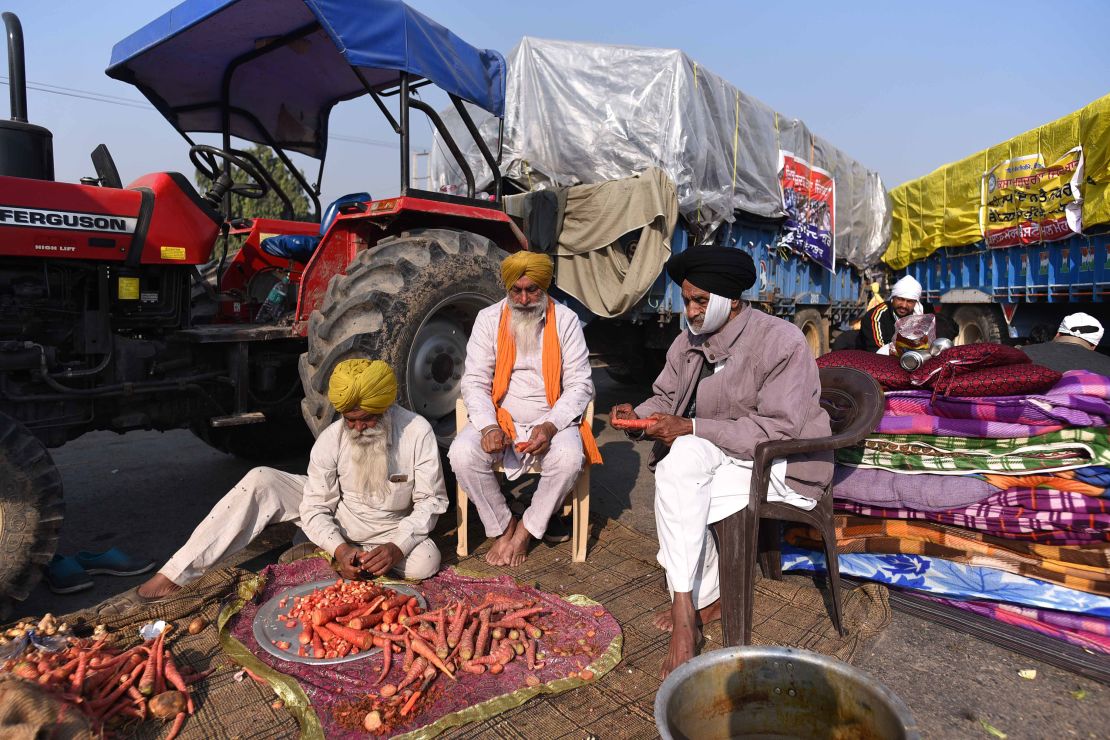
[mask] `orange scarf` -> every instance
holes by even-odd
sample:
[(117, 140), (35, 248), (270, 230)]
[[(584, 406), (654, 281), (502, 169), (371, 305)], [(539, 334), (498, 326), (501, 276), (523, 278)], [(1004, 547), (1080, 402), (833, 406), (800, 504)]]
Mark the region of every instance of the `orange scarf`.
[[(499, 324), (495, 365), (492, 388), (492, 398), (499, 426), (513, 441), (516, 437), (515, 424), (510, 413), (500, 405), (507, 393), (516, 356), (516, 346), (511, 327), (510, 307), (506, 301)], [(542, 342), (541, 368), (547, 402), (553, 408), (561, 393), (562, 355), (556, 326), (554, 301), (548, 298)], [(602, 459), (591, 428), (583, 418), (579, 428), (587, 464), (600, 464)]]

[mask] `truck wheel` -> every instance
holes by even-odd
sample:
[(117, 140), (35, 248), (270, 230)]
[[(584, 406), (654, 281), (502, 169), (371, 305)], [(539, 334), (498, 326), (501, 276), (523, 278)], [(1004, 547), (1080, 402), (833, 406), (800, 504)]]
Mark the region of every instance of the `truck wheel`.
[(829, 341), (823, 318), (817, 309), (803, 309), (796, 312), (793, 322), (802, 332), (814, 358), (820, 357), (829, 351)]
[(64, 510), (61, 477), (46, 447), (21, 424), (5, 415), (0, 414), (0, 622), (6, 621), (12, 600), (24, 601), (42, 576), (43, 568), (55, 554)]
[(455, 431), (455, 409), (470, 330), (478, 311), (506, 297), (499, 279), (500, 262), (507, 255), (490, 240), (471, 233), (437, 229), (411, 230), (358, 254), (345, 273), (332, 278), (320, 307), (309, 318), (308, 351), (300, 357), (300, 374), (305, 393), (301, 412), (316, 437), (337, 417), (327, 397), (327, 384), (335, 364), (350, 357), (367, 357), (387, 361), (399, 378), (399, 404), (429, 419), (442, 446), (448, 444)]
[(966, 305), (957, 309), (953, 315), (953, 319), (958, 328), (958, 333), (954, 344), (959, 345), (982, 343), (1001, 343), (1004, 335), (999, 316), (990, 306)]

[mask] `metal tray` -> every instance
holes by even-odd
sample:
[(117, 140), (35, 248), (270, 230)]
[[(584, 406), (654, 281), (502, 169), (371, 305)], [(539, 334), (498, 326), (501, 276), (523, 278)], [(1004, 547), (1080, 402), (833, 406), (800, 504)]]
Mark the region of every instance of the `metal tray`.
[[(368, 657), (380, 651), (377, 647), (342, 657), (326, 658), (301, 657), (294, 652), (290, 652), (277, 648), (271, 641), (286, 641), (296, 647), (301, 629), (300, 624), (291, 629), (286, 627), (283, 621), (276, 616), (285, 611), (294, 597), (306, 595), (318, 588), (322, 589), (335, 583), (336, 578), (331, 578), (287, 588), (267, 601), (257, 612), (253, 624), (253, 634), (260, 647), (275, 657), (286, 661), (310, 665), (329, 665), (348, 662)], [(408, 594), (416, 597), (421, 608), (426, 608), (427, 602), (415, 588), (407, 584), (386, 581), (379, 584), (400, 594)], [(280, 601), (286, 598), (290, 600), (285, 607), (279, 606)]]

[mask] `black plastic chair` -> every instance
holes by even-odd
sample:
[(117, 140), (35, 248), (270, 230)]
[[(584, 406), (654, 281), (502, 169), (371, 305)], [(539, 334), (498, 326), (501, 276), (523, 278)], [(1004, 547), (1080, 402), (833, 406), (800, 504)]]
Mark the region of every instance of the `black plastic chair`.
[(712, 525), (718, 542), (723, 631), (726, 645), (748, 645), (751, 639), (756, 561), (760, 562), (765, 577), (781, 581), (780, 520), (805, 523), (819, 530), (824, 540), (828, 580), (832, 593), (831, 617), (839, 633), (844, 634), (841, 622), (839, 567), (837, 558), (831, 482), (813, 510), (806, 511), (787, 504), (766, 501), (772, 460), (807, 453), (830, 451), (857, 444), (876, 429), (883, 412), (883, 393), (877, 382), (868, 374), (849, 368), (820, 369), (821, 393), (820, 403), (830, 416), (832, 436), (824, 438), (772, 441), (760, 444), (755, 451), (750, 502), (744, 509)]

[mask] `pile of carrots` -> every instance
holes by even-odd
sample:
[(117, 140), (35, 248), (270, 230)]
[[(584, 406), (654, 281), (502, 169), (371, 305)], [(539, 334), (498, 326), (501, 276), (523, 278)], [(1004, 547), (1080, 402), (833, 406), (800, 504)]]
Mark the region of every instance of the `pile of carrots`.
[[(535, 621), (548, 609), (534, 601), (488, 593), (482, 601), (476, 603), (468, 599), (461, 599), (438, 609), (413, 616), (402, 615), (388, 630), (370, 628), (365, 631), (372, 644), (383, 647), (383, 660), (380, 673), (373, 685), (381, 684), (392, 670), (393, 653), (403, 654), (401, 661), (402, 679), (395, 684), (387, 683), (356, 706), (362, 714), (362, 727), (369, 732), (387, 732), (393, 726), (418, 711), (418, 707), (427, 697), (429, 688), (439, 675), (456, 682), (458, 673), (500, 675), (509, 663), (519, 658), (525, 661), (530, 672), (544, 667), (538, 643), (545, 633)], [(530, 685), (538, 685), (539, 679), (530, 674), (525, 681)], [(579, 676), (586, 680), (594, 678), (592, 672), (583, 670)], [(348, 718), (336, 716), (341, 722)]]
[[(301, 628), (295, 653), (302, 657), (329, 658), (342, 657), (383, 646), (374, 640), (370, 630), (375, 627), (384, 632), (400, 630), (399, 619), (418, 616), (422, 612), (417, 599), (369, 581), (349, 581), (338, 579), (335, 584), (294, 599), (287, 613), (278, 615), (288, 629)], [(293, 652), (294, 646), (286, 641), (273, 641), (274, 645), (284, 651)], [(283, 608), (289, 603), (283, 598), (278, 605)]]
[(189, 686), (206, 677), (211, 671), (200, 673), (180, 669), (165, 644), (166, 635), (173, 627), (169, 626), (155, 638), (128, 650), (117, 650), (107, 645), (105, 637), (95, 641), (71, 639), (68, 647), (53, 653), (30, 647), (24, 654), (0, 664), (0, 670), (34, 682), (77, 708), (88, 717), (96, 733), (101, 734), (108, 728), (133, 720), (142, 721), (150, 717), (174, 721), (166, 740), (171, 740), (179, 734), (187, 716), (194, 713), (194, 705)]

